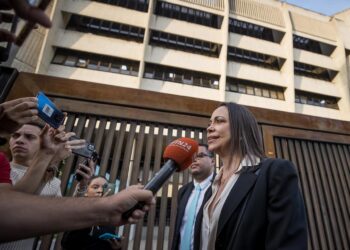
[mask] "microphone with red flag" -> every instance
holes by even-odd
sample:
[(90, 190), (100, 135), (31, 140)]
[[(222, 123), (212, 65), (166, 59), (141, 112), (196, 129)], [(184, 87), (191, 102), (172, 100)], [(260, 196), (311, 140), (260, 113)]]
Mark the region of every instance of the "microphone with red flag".
[[(163, 157), (166, 161), (162, 167), (149, 182), (145, 185), (144, 189), (149, 190), (156, 194), (161, 187), (175, 171), (179, 172), (184, 170), (190, 166), (193, 160), (193, 156), (198, 150), (198, 144), (195, 140), (188, 138), (179, 138), (172, 142), (166, 147), (164, 152)], [(142, 209), (144, 204), (138, 203), (137, 205), (126, 212), (122, 216), (124, 220), (131, 216), (132, 212), (137, 209)]]

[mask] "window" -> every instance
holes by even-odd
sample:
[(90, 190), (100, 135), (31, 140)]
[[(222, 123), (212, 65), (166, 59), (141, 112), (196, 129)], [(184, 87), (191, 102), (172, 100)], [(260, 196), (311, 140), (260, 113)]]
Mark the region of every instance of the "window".
[(235, 47), (229, 47), (228, 50), (228, 54), (227, 56), (228, 60), (259, 66), (275, 70), (280, 70), (286, 60), (287, 59), (277, 57), (275, 56), (264, 54)]
[(230, 84), (228, 87), (228, 91), (234, 92), (238, 92), (238, 85), (234, 84)]
[(270, 90), (270, 97), (273, 99), (278, 99), (277, 93), (278, 92), (274, 90)]
[(173, 81), (178, 82), (180, 82), (187, 83), (183, 81), (184, 77), (184, 74), (186, 73), (178, 72), (177, 72), (174, 77), (173, 80)]
[(295, 90), (295, 101), (296, 103), (305, 104), (316, 106), (324, 107), (326, 108), (339, 109), (338, 104), (338, 100), (339, 102), (340, 98), (336, 97), (322, 95), (304, 91), (299, 90)]
[(205, 56), (219, 57), (221, 49), (221, 45), (196, 39), (163, 32), (159, 31), (151, 30), (150, 39), (150, 44), (153, 45), (169, 48), (177, 50), (186, 51), (193, 53), (207, 55)]
[(328, 44), (314, 40), (296, 35), (293, 35), (293, 43), (294, 47), (300, 49), (304, 50), (323, 55), (330, 56), (333, 52), (335, 50), (336, 46)]
[(83, 67), (84, 69), (87, 65), (87, 61), (85, 60), (87, 59), (79, 58), (76, 66), (79, 67)]
[(147, 78), (155, 78), (155, 72), (153, 70), (145, 69), (144, 73), (144, 77)]
[(69, 66), (75, 66), (75, 64), (77, 60), (77, 58), (73, 56), (67, 56), (65, 61), (63, 63), (64, 65)]
[(337, 75), (338, 71), (336, 71), (316, 66), (294, 61), (294, 74), (308, 77), (327, 81), (331, 82), (334, 78)]
[(192, 78), (193, 78), (191, 74), (189, 72), (185, 72), (183, 75), (183, 82), (186, 84), (192, 84), (193, 82)]
[(100, 26), (101, 20), (95, 19), (90, 19), (90, 23), (87, 25), (91, 30), (96, 29), (94, 30), (99, 30), (100, 28)]
[(154, 78), (157, 79), (161, 80), (165, 79), (166, 72), (161, 71), (153, 68), (148, 68), (146, 69), (153, 73), (154, 74)]
[(155, 14), (166, 17), (185, 21), (197, 24), (214, 28), (219, 29), (221, 28), (222, 20), (223, 22), (223, 17), (218, 15), (206, 12), (199, 10), (197, 10), (183, 6), (178, 5), (161, 1), (157, 1), (155, 12)]
[(284, 100), (284, 93), (280, 91), (277, 91), (277, 99)]
[(110, 69), (112, 73), (120, 73), (120, 64), (113, 63), (112, 62), (111, 67)]
[(110, 63), (106, 60), (107, 61), (103, 61), (100, 63), (100, 67), (99, 70), (108, 72), (109, 70), (110, 72)]
[(257, 87), (255, 87), (254, 90), (255, 95), (258, 96), (262, 96), (262, 89)]
[(226, 91), (239, 93), (244, 94), (259, 96), (269, 98), (281, 100), (285, 100), (284, 95), (285, 88), (277, 86), (273, 86), (266, 84), (235, 78), (227, 78), (226, 85)]
[(55, 55), (52, 61), (53, 64), (59, 64), (71, 67), (77, 67), (86, 68), (92, 70), (96, 70), (108, 72), (124, 74), (136, 76), (138, 75), (139, 67), (139, 62), (120, 58), (107, 56), (103, 56), (96, 54), (72, 50), (68, 49), (58, 48), (57, 47)]
[(147, 62), (145, 68), (144, 78), (158, 79), (159, 80), (175, 82), (203, 87), (217, 89), (219, 89), (219, 76), (211, 74), (183, 69), (166, 66), (153, 64)]
[(148, 0), (91, 0), (94, 1), (104, 3), (117, 6), (123, 7), (140, 11), (145, 12), (149, 11), (148, 10)]
[(264, 97), (270, 98), (268, 97), (270, 97), (269, 90), (270, 89), (262, 89), (263, 98)]
[(229, 30), (230, 32), (239, 34), (249, 36), (260, 39), (265, 40), (276, 43), (280, 43), (281, 42), (283, 38), (285, 33), (281, 31), (275, 30), (255, 24), (242, 21), (236, 19), (230, 18), (229, 23)]
[(145, 31), (144, 28), (108, 21), (74, 14), (72, 14), (67, 26), (66, 29), (71, 30), (76, 30), (80, 32), (89, 33), (122, 39), (130, 40), (135, 41), (141, 43), (143, 42), (144, 34)]
[(89, 69), (96, 70), (98, 69), (99, 61), (92, 59), (90, 59), (88, 64), (87, 67)]
[(106, 21), (102, 21), (101, 24), (100, 29), (104, 31), (107, 31), (108, 32), (112, 23), (113, 22)]
[(54, 57), (53, 63), (59, 64), (63, 64), (66, 59), (66, 56), (64, 55), (58, 55)]
[(245, 95), (246, 91), (246, 86), (241, 84), (238, 84), (238, 92), (240, 93), (244, 93)]

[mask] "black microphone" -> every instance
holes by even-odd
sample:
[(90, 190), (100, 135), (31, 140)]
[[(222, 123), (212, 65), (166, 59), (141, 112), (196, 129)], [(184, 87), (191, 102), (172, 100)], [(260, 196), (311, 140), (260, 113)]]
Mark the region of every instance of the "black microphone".
[(174, 160), (170, 159), (168, 159), (162, 167), (150, 181), (145, 185), (144, 189), (152, 191), (153, 194), (155, 195), (161, 187), (172, 174), (178, 169), (178, 165), (177, 164)]
[[(164, 150), (163, 158), (167, 160), (161, 168), (149, 182), (145, 185), (144, 189), (152, 191), (154, 195), (158, 192), (161, 187), (167, 180), (175, 171), (182, 171), (190, 166), (192, 162), (192, 157), (198, 150), (198, 143), (192, 139), (186, 138), (181, 138), (174, 141), (166, 147), (165, 152)], [(142, 209), (145, 204), (144, 202), (139, 202), (132, 208), (122, 214), (122, 219), (127, 220), (136, 209)]]

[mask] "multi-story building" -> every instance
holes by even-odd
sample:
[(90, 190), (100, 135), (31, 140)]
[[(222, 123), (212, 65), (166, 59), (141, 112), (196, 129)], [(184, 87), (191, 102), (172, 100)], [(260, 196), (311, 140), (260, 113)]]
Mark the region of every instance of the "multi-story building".
[(219, 101), (233, 101), (245, 105), (343, 120), (350, 120), (349, 68), (350, 62), (350, 9), (330, 17), (279, 1), (267, 0), (231, 0), (227, 2), (220, 0), (213, 1), (191, 0), (185, 1), (175, 0), (169, 1), (127, 0), (65, 0), (54, 2), (53, 13), (54, 26), (46, 34), (36, 70), (37, 73), (114, 85)]

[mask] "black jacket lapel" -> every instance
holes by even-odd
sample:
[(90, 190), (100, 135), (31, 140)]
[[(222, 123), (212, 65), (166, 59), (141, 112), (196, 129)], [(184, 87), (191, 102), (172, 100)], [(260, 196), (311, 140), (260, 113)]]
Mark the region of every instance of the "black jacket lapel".
[(254, 172), (243, 172), (239, 177), (233, 188), (231, 190), (228, 196), (220, 214), (218, 225), (217, 235), (219, 235), (221, 231), (233, 213), (234, 213), (238, 206), (241, 202), (247, 195), (248, 194), (250, 189), (254, 186), (255, 182), (256, 182), (257, 176)]
[(201, 228), (203, 216), (203, 209), (205, 204), (209, 199), (210, 198), (212, 193), (212, 190), (211, 185), (206, 192), (204, 196), (203, 201), (196, 217), (196, 219), (194, 231), (194, 242), (193, 249), (195, 250), (199, 249), (200, 244)]
[(212, 194), (212, 184), (215, 178), (216, 174), (214, 173), (212, 178), (210, 182), (210, 185), (206, 191), (206, 192), (204, 195), (204, 197), (200, 208), (198, 213), (196, 217), (196, 219), (195, 226), (194, 231), (195, 229), (194, 236), (195, 241), (197, 236), (199, 241), (200, 237), (200, 233), (197, 233), (201, 231), (201, 226), (202, 222), (204, 205), (206, 204), (206, 203), (210, 198)]

